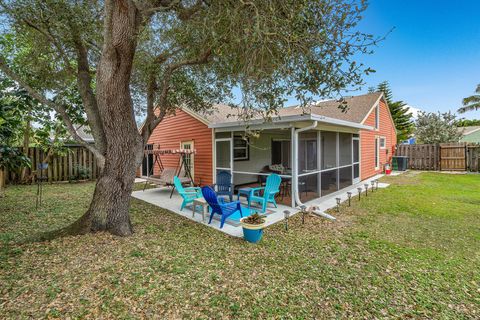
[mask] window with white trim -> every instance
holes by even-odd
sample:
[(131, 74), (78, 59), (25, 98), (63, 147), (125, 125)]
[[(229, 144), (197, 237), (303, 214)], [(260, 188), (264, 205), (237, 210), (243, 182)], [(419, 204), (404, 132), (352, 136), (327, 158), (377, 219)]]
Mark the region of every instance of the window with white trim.
[(240, 136), (234, 136), (233, 155), (234, 161), (240, 161), (249, 160), (249, 142), (248, 137)]
[(380, 115), (380, 106), (378, 103), (375, 108), (375, 129), (379, 129)]
[(380, 149), (386, 149), (386, 139), (387, 138), (383, 137), (378, 138), (380, 139), (379, 141), (380, 145)]
[(374, 145), (375, 153), (375, 170), (378, 170), (380, 166), (379, 151), (379, 137), (375, 137), (375, 147)]

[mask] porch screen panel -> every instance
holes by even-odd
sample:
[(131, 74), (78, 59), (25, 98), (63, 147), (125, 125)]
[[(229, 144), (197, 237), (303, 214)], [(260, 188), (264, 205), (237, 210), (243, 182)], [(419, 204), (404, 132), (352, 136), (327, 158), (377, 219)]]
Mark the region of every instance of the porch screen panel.
[(354, 164), (353, 167), (353, 178), (355, 179), (359, 178), (359, 164), (357, 163), (358, 164)]
[(230, 146), (230, 141), (216, 141), (216, 167), (219, 168), (226, 168), (230, 169), (231, 167), (230, 157), (231, 153)]
[(324, 170), (331, 169), (337, 167), (337, 140), (336, 138), (338, 133), (334, 132), (322, 131), (321, 136), (321, 149), (322, 147), (321, 153), (322, 157), (321, 158), (321, 169)]
[(348, 133), (339, 133), (339, 164), (340, 166), (344, 166), (352, 164), (352, 135)]
[(317, 132), (305, 132), (299, 134), (298, 157), (298, 162), (299, 174), (312, 172), (318, 170), (318, 162), (317, 139)]
[(321, 173), (321, 196), (324, 196), (332, 193), (337, 191), (338, 189), (337, 179), (338, 177), (338, 169), (334, 169), (334, 170), (325, 171)]
[(345, 188), (352, 185), (352, 167), (350, 166), (346, 167), (344, 167), (339, 169), (339, 187), (340, 189)]
[(319, 174), (310, 174), (308, 175), (302, 176), (298, 178), (298, 190), (301, 202), (305, 202), (320, 197), (319, 184)]

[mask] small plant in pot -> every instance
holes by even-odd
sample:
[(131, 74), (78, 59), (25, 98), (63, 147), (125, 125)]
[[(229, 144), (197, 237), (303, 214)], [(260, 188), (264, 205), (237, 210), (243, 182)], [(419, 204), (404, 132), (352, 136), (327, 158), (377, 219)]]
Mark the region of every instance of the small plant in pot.
[(258, 243), (261, 239), (263, 235), (263, 230), (265, 226), (266, 222), (266, 215), (261, 215), (257, 213), (253, 213), (253, 214), (240, 220), (243, 229), (244, 239), (249, 242), (254, 243)]

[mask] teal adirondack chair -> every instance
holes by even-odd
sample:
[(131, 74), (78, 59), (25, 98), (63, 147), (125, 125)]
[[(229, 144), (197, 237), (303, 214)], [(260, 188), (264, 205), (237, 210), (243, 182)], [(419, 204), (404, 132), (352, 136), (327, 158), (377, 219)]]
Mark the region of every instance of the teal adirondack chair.
[(183, 201), (181, 205), (181, 210), (183, 210), (187, 204), (191, 203), (192, 202), (196, 199), (202, 197), (201, 188), (195, 187), (188, 187), (184, 188), (178, 176), (175, 176), (173, 180), (175, 188), (180, 195), (183, 199)]
[[(275, 199), (275, 195), (279, 192), (279, 188), (281, 183), (281, 177), (276, 174), (270, 174), (267, 178), (265, 187), (254, 188), (251, 190), (252, 194), (251, 197), (250, 202), (256, 202), (262, 205), (262, 212), (266, 212), (267, 203), (273, 203), (276, 208), (277, 206)], [(260, 196), (260, 190), (263, 190), (263, 196)]]

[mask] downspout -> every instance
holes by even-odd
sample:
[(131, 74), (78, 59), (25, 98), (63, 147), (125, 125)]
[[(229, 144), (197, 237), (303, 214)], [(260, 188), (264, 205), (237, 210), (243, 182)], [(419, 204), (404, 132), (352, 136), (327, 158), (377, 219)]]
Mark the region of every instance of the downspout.
[[(318, 121), (314, 121), (311, 125), (304, 128), (296, 129), (294, 133), (294, 148), (293, 152), (294, 156), (293, 184), (293, 190), (294, 198), (298, 208), (306, 207), (301, 201), (298, 192), (298, 141), (299, 133), (316, 128), (318, 124)], [(313, 213), (319, 216), (327, 218), (327, 219), (336, 220), (336, 218), (330, 215), (320, 211), (313, 211)]]

